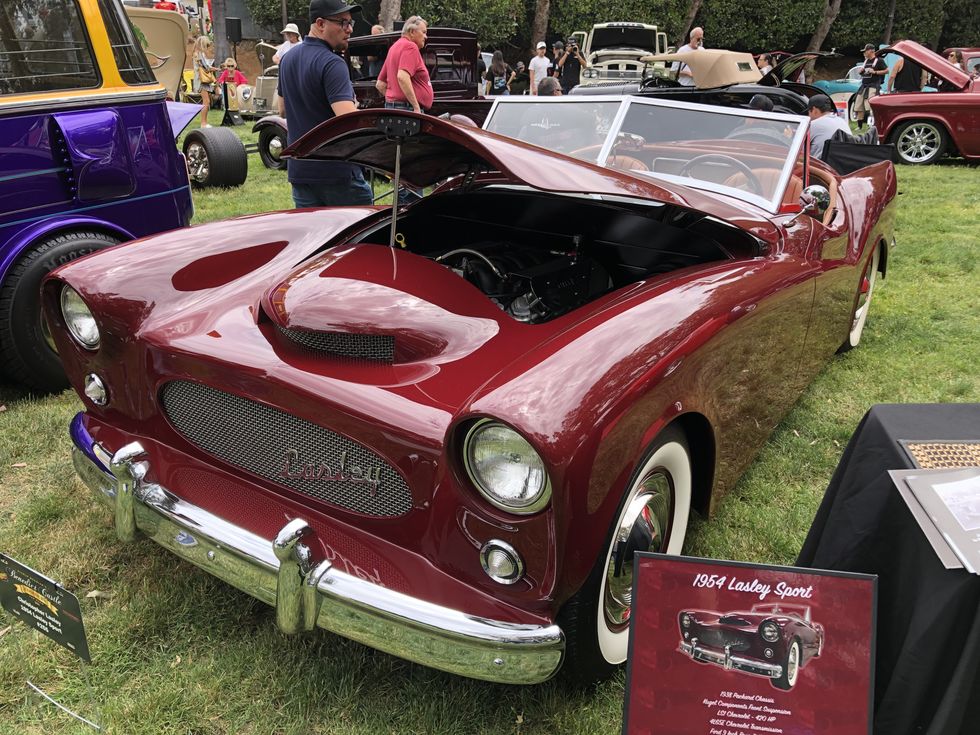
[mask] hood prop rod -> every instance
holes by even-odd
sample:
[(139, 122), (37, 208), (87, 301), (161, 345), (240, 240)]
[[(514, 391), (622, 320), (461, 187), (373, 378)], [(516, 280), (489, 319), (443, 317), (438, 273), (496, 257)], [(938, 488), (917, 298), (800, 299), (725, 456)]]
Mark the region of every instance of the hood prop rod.
[(400, 184), (400, 163), (402, 146), (407, 139), (418, 135), (421, 131), (421, 119), (412, 113), (412, 117), (400, 115), (386, 115), (379, 117), (376, 126), (385, 136), (385, 140), (395, 143), (395, 161), (394, 176), (392, 180), (393, 190), (392, 217), (389, 240), (389, 247), (393, 249), (396, 242), (396, 228), (399, 208), (398, 199), (398, 192)]

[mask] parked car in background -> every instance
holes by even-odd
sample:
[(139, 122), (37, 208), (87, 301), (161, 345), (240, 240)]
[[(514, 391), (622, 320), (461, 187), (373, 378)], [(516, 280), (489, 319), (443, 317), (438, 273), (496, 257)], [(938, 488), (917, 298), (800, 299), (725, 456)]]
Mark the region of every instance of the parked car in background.
[(585, 38), (581, 51), (587, 63), (580, 73), (581, 85), (593, 85), (608, 82), (642, 81), (646, 64), (642, 60), (644, 56), (667, 53), (667, 34), (658, 31), (657, 25), (624, 22), (596, 23)]
[[(832, 55), (824, 52), (807, 52), (786, 58), (765, 75), (761, 75), (751, 54), (725, 50), (707, 49), (702, 51), (646, 56), (643, 61), (647, 63), (649, 75), (640, 82), (575, 87), (570, 95), (627, 94), (724, 106), (746, 106), (753, 95), (761, 94), (769, 98), (780, 111), (806, 114), (807, 98), (819, 92), (814, 86), (792, 81), (809, 60)], [(681, 86), (676, 79), (680, 63), (688, 64), (694, 77), (695, 86)]]
[(121, 242), (188, 225), (193, 212), (187, 165), (174, 143), (175, 137), (198, 110), (166, 101), (167, 89), (156, 80), (119, 0), (22, 0), (0, 4), (0, 149), (4, 166), (0, 180), (0, 369), (7, 378), (45, 392), (68, 385), (40, 314), (39, 291), (42, 278), (52, 269), (81, 256)]
[(726, 669), (767, 678), (774, 688), (785, 690), (792, 689), (798, 681), (800, 670), (822, 654), (825, 643), (825, 634), (823, 626), (812, 621), (810, 607), (781, 603), (755, 604), (750, 611), (721, 612), (702, 610), (683, 610), (677, 615), (681, 639), (679, 650), (697, 662), (719, 665)]
[(886, 161), (843, 177), (808, 155), (809, 118), (633, 96), (575, 97), (498, 96), (484, 130), (402, 110), (367, 109), (330, 119), (285, 151), (309, 160), (349, 161), (436, 191), (403, 208), (349, 207), (278, 212), (210, 224), (69, 264), (47, 278), (42, 290), (46, 313), (71, 380), (85, 406), (70, 428), (79, 475), (112, 509), (121, 541), (143, 532), (169, 550), (273, 606), (280, 629), (293, 633), (320, 626), (402, 657), (457, 674), (516, 685), (544, 681), (562, 667), (583, 680), (609, 675), (626, 659), (635, 551), (681, 552), (691, 511), (706, 514), (739, 477), (786, 411), (836, 351), (858, 345), (893, 236), (896, 187), (894, 166)]
[(870, 99), (881, 141), (894, 143), (900, 161), (910, 164), (932, 164), (947, 154), (959, 155), (972, 160), (980, 159), (980, 80), (976, 79), (934, 52), (913, 41), (901, 41), (889, 48), (879, 51), (879, 55), (894, 53), (921, 67), (939, 83), (937, 92), (925, 94), (916, 92), (881, 95)]
[[(490, 105), (468, 106), (464, 103), (480, 96), (480, 80), (477, 74), (477, 52), (476, 33), (467, 30), (432, 27), (428, 29), (427, 45), (422, 50), (423, 59), (429, 74), (434, 94), (434, 104), (430, 113), (435, 115), (460, 112), (473, 118), (478, 126)], [(377, 78), (391, 45), (401, 38), (400, 32), (351, 38), (343, 55), (347, 62), (359, 108), (384, 107), (384, 99), (375, 86)], [(287, 120), (276, 114), (269, 114), (254, 124), (253, 131), (259, 133), (258, 150), (263, 164), (268, 168), (285, 169), (287, 163), (280, 158), (287, 141)], [(264, 71), (267, 78), (278, 77), (278, 67)], [(269, 94), (266, 90), (259, 99), (269, 101)], [(269, 84), (265, 88), (274, 90), (276, 86)]]

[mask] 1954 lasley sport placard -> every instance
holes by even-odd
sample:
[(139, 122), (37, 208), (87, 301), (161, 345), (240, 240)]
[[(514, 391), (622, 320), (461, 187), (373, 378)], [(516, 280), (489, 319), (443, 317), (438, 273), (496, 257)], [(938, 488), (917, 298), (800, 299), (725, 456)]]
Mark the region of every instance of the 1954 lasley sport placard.
[(871, 731), (876, 578), (871, 576), (642, 553), (636, 559), (624, 735), (829, 735), (865, 735)]

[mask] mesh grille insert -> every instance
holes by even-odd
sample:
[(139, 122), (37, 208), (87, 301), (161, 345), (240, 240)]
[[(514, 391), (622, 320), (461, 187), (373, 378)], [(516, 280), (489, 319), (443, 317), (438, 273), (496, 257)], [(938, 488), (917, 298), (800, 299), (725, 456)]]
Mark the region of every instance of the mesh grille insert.
[(391, 363), (394, 359), (394, 337), (389, 335), (355, 334), (338, 332), (300, 330), (276, 327), (282, 334), (292, 341), (310, 350), (339, 356)]
[(402, 515), (411, 510), (411, 493), (402, 476), (373, 451), (327, 429), (277, 409), (200, 384), (186, 381), (170, 381), (162, 387), (160, 397), (164, 412), (178, 433), (200, 449), (234, 466), (277, 484), (343, 508), (368, 515), (390, 517)]

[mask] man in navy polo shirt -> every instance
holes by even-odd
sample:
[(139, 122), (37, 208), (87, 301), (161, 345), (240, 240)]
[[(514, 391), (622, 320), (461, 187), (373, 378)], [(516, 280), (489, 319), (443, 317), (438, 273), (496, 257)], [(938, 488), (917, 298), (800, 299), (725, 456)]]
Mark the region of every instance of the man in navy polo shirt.
[[(360, 13), (360, 6), (347, 4), (344, 0), (311, 0), (309, 10), (311, 28), (304, 41), (282, 58), (279, 70), (278, 93), (280, 97), (279, 111), (288, 121), (288, 143), (291, 144), (325, 120), (356, 110), (355, 97), (346, 62), (337, 53), (346, 49), (353, 26), (352, 13)], [(343, 162), (309, 161), (290, 159), (287, 164), (288, 179), (292, 186), (292, 195), (296, 207), (368, 205), (373, 204), (373, 193), (359, 166)]]

